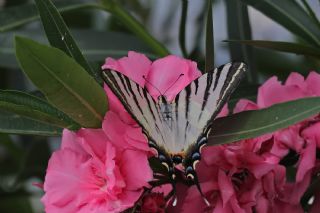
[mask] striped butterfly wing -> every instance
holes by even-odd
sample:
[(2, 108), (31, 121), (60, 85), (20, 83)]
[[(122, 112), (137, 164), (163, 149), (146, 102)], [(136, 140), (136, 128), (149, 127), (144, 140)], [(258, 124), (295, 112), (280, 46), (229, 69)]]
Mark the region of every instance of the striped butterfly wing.
[(167, 104), (166, 106), (171, 112), (171, 119), (166, 120), (162, 113), (163, 106), (154, 100), (148, 92), (137, 84), (118, 72), (113, 70), (107, 70), (103, 72), (103, 77), (105, 81), (110, 88), (119, 99), (127, 110), (135, 120), (139, 123), (147, 137), (151, 140), (164, 147), (167, 151), (175, 153), (186, 150), (191, 144), (195, 143), (199, 136), (203, 134), (207, 134), (214, 119), (232, 92), (240, 81), (242, 75), (246, 68), (245, 64), (241, 63), (229, 63), (203, 75), (192, 82), (176, 96), (173, 102)]
[(175, 137), (176, 149), (184, 150), (194, 143), (203, 135), (207, 137), (213, 121), (224, 105), (227, 101), (234, 90), (238, 85), (243, 75), (247, 68), (244, 63), (238, 63), (230, 63), (223, 65), (218, 68), (203, 75), (192, 82), (178, 94), (177, 94), (173, 103), (175, 123), (173, 130)]
[(147, 91), (146, 89), (141, 87), (136, 83), (132, 81), (124, 75), (114, 70), (103, 70), (103, 78), (106, 83), (112, 91), (118, 98), (125, 108), (135, 121), (139, 124), (142, 129), (144, 134), (148, 137), (149, 141), (155, 142), (159, 145), (161, 145), (165, 148), (170, 150), (170, 137), (168, 137), (169, 130), (168, 130), (166, 125), (163, 124), (164, 120), (161, 114), (161, 108), (157, 103)]

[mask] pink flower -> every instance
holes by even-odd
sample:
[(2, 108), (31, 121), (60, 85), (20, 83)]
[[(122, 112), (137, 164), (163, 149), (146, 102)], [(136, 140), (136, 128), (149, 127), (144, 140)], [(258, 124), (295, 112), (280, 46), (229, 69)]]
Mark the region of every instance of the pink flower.
[[(118, 60), (115, 60), (111, 58), (107, 58), (105, 64), (101, 67), (104, 69), (113, 69), (120, 72), (143, 87), (145, 86), (148, 90), (148, 92), (157, 100), (158, 95), (165, 95), (170, 101), (179, 92), (183, 89), (192, 81), (201, 75), (201, 73), (197, 68), (196, 63), (179, 57), (174, 55), (170, 55), (152, 62), (145, 56), (136, 52), (130, 51), (128, 57), (124, 57)], [(112, 99), (110, 106), (111, 110), (117, 105), (121, 105), (119, 101)], [(109, 98), (115, 96), (109, 96), (110, 90), (105, 86)], [(122, 107), (115, 107), (118, 109)]]
[[(55, 152), (50, 159), (44, 185), (45, 194), (42, 199), (47, 213), (62, 212), (72, 213), (77, 212), (91, 213), (119, 212), (133, 206), (140, 197), (143, 191), (143, 187), (149, 187), (148, 181), (152, 180), (152, 173), (147, 159), (151, 154), (148, 147), (146, 137), (142, 134), (141, 129), (126, 111), (115, 95), (105, 85), (105, 89), (109, 99), (109, 110), (106, 114), (101, 129), (82, 129), (74, 133), (67, 130), (63, 133), (61, 149)], [(169, 56), (152, 62), (141, 53), (129, 52), (128, 56), (117, 60), (107, 58), (103, 68), (111, 68), (123, 73), (143, 87), (147, 88), (155, 99), (161, 94), (172, 98), (189, 83), (200, 75), (195, 63), (175, 56)], [(148, 209), (147, 200), (143, 208)], [(160, 207), (159, 198), (156, 203)], [(140, 170), (136, 169), (138, 164)]]
[[(45, 180), (44, 187), (45, 194), (42, 199), (47, 213), (64, 212), (68, 213), (73, 212), (93, 213), (119, 212), (131, 207), (138, 199), (143, 191), (143, 188), (148, 186), (147, 182), (152, 179), (152, 173), (148, 164), (147, 155), (142, 151), (130, 149), (118, 149), (109, 142), (104, 132), (100, 129), (81, 129), (77, 133), (73, 133), (67, 130), (63, 131), (63, 139), (61, 149), (55, 152), (50, 159)], [(139, 165), (139, 171), (135, 171), (136, 165)]]
[[(214, 146), (205, 148), (202, 154), (202, 160), (197, 168), (200, 183), (204, 194), (211, 204), (211, 207), (207, 207), (203, 201), (195, 186), (190, 187), (184, 194), (186, 194), (182, 206), (171, 212), (185, 212), (183, 213), (193, 212), (197, 209), (200, 212), (229, 213), (237, 212), (252, 213), (254, 208), (258, 208), (265, 209), (265, 212), (271, 212), (274, 208), (272, 204), (284, 185), (286, 179), (284, 167), (275, 163), (266, 162), (264, 158), (253, 152), (243, 150), (240, 143), (222, 146)], [(259, 213), (264, 211), (258, 211)]]
[[(249, 101), (243, 100), (239, 102), (234, 111), (244, 110), (257, 109), (267, 107), (274, 104), (300, 98), (320, 95), (319, 89), (320, 79), (320, 75), (312, 71), (304, 81), (304, 77), (297, 73), (291, 73), (284, 85), (277, 81), (276, 77), (271, 78), (267, 81), (259, 88), (256, 105)], [(317, 145), (318, 137), (317, 125), (318, 117), (306, 119), (307, 120), (278, 131), (272, 134), (274, 142), (269, 152), (280, 159), (288, 154), (289, 150), (292, 150), (300, 154), (300, 162), (304, 162), (302, 158), (311, 158), (314, 160), (309, 160), (308, 166), (298, 166), (298, 172), (299, 176), (297, 176), (298, 180), (301, 180), (303, 175), (315, 165), (315, 149), (308, 148), (308, 146), (313, 146), (313, 140)], [(247, 109), (242, 106), (251, 106)], [(304, 130), (304, 134), (299, 134)], [(301, 154), (307, 152), (308, 150), (308, 154)]]
[[(315, 167), (316, 161), (316, 146), (319, 146), (319, 118), (316, 116), (289, 127), (255, 139), (258, 142), (258, 149), (251, 150), (257, 152), (260, 148), (269, 147), (262, 152), (262, 156), (269, 161), (280, 161), (290, 153), (295, 153), (297, 162), (292, 165), (285, 165), (288, 166), (295, 166), (297, 169), (295, 180), (292, 184), (288, 182), (283, 188), (282, 192), (278, 193), (280, 198), (277, 202), (278, 209), (287, 209), (288, 208), (283, 206), (291, 206), (289, 207), (299, 206), (300, 200), (310, 183), (312, 172)], [(262, 85), (259, 89), (257, 97), (257, 104), (247, 100), (240, 100), (234, 111), (237, 112), (247, 110), (258, 109), (270, 106), (274, 104), (305, 97), (316, 96), (320, 95), (319, 85), (320, 83), (320, 75), (312, 71), (305, 80), (299, 73), (291, 73), (286, 82), (282, 84), (274, 77), (271, 78)]]
[[(211, 204), (211, 208), (207, 207), (199, 194), (195, 186), (188, 188), (182, 187), (178, 187), (178, 194), (182, 194), (183, 203), (179, 205), (169, 212), (196, 212), (232, 213), (234, 212), (253, 213), (254, 211), (258, 213), (281, 212), (286, 212), (303, 213), (304, 211), (300, 204), (300, 200), (310, 183), (311, 177), (315, 167), (316, 159), (315, 152), (320, 143), (319, 118), (315, 117), (276, 132), (264, 135), (257, 138), (245, 140), (230, 144), (217, 146), (205, 147), (202, 153), (202, 160), (197, 168), (200, 184), (205, 195)], [(268, 107), (274, 104), (304, 97), (319, 95), (318, 85), (320, 85), (320, 75), (312, 72), (305, 81), (301, 75), (295, 73), (291, 74), (283, 86), (274, 76), (259, 88), (257, 103), (246, 100), (240, 100), (233, 112), (240, 112), (246, 110), (253, 110)], [(283, 165), (284, 159), (290, 153), (295, 153), (295, 160), (292, 165), (285, 165), (297, 168), (296, 176), (294, 182), (287, 180), (286, 173), (287, 168)], [(313, 208), (318, 208), (315, 204)]]

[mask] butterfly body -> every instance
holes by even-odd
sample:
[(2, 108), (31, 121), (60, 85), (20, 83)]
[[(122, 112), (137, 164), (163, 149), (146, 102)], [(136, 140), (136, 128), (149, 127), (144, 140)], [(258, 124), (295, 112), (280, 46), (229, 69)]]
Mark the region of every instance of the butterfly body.
[(113, 70), (107, 70), (103, 71), (103, 76), (104, 80), (126, 109), (142, 128), (143, 133), (147, 136), (150, 148), (154, 150), (155, 155), (166, 168), (174, 186), (174, 180), (176, 176), (175, 165), (182, 163), (186, 179), (197, 186), (201, 194), (202, 194), (198, 181), (196, 171), (196, 165), (201, 159), (201, 150), (207, 143), (208, 134), (211, 132), (211, 126), (213, 121), (240, 81), (246, 68), (245, 63), (230, 63), (222, 66), (201, 76), (193, 81), (188, 85), (171, 100), (169, 100), (161, 93), (157, 100), (149, 94), (147, 90), (120, 73)]

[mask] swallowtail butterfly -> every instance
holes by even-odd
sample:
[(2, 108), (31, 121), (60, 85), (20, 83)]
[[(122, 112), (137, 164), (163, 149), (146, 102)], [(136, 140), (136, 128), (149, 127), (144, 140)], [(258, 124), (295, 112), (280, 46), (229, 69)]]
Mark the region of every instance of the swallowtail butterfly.
[(175, 190), (175, 181), (176, 175), (175, 166), (182, 163), (186, 180), (195, 185), (208, 205), (208, 202), (204, 197), (200, 187), (195, 169), (197, 164), (201, 158), (201, 149), (206, 145), (213, 121), (236, 87), (239, 83), (247, 67), (244, 63), (235, 62), (223, 65), (201, 76), (192, 82), (176, 95), (170, 103), (162, 93), (157, 100), (154, 100), (147, 90), (120, 73), (114, 70), (103, 70), (103, 79), (120, 101), (128, 112), (141, 127), (148, 140), (149, 147), (155, 150), (156, 156), (166, 168), (174, 190)]

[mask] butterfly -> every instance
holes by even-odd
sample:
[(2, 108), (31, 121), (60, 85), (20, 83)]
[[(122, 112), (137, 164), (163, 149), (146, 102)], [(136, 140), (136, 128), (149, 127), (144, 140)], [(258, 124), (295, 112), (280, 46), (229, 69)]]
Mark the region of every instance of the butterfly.
[(191, 184), (195, 184), (207, 204), (209, 205), (202, 192), (199, 183), (196, 171), (196, 165), (201, 159), (201, 149), (207, 144), (209, 135), (213, 121), (240, 82), (247, 68), (246, 63), (236, 62), (232, 62), (221, 66), (204, 74), (193, 81), (175, 96), (172, 100), (168, 101), (165, 95), (160, 93), (158, 100), (153, 99), (146, 89), (141, 87), (136, 83), (121, 73), (111, 69), (103, 70), (102, 75), (105, 82), (111, 90), (118, 98), (124, 107), (132, 117), (141, 127), (148, 140), (149, 147), (153, 149), (162, 165), (166, 168), (174, 190), (175, 188), (176, 171), (175, 166), (181, 164), (183, 165), (185, 179)]

